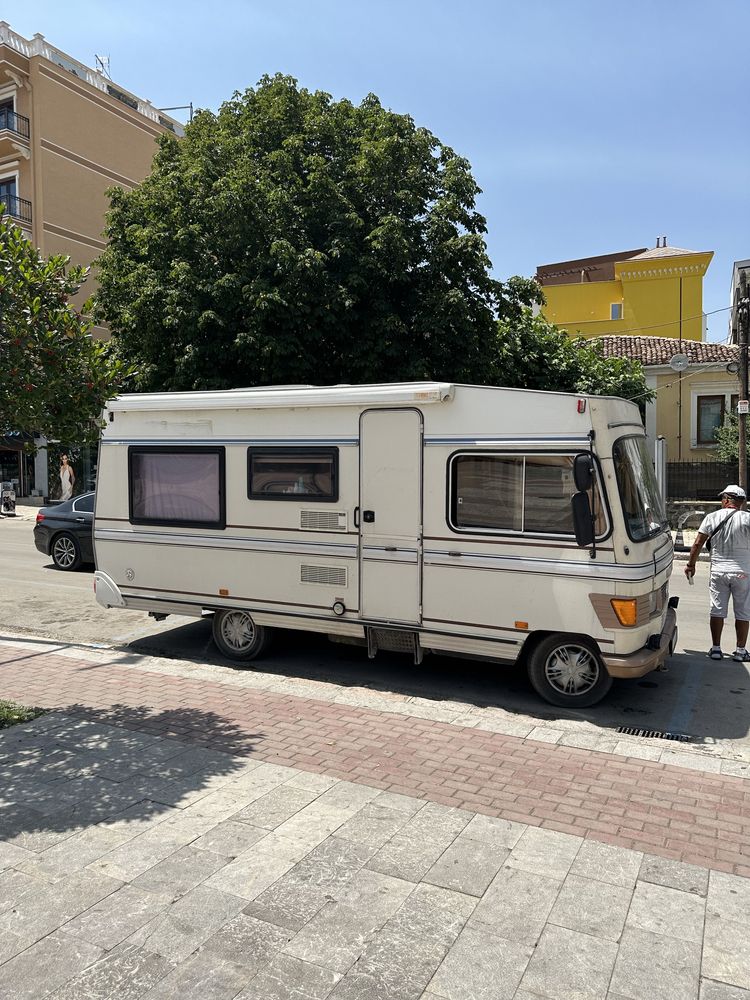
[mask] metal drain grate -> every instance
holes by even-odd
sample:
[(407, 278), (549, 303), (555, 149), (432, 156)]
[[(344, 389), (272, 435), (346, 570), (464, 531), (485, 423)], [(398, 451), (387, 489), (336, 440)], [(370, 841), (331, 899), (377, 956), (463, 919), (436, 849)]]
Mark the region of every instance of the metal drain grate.
[(655, 730), (644, 729), (636, 727), (619, 726), (616, 731), (621, 734), (641, 737), (646, 738), (656, 738), (681, 742), (692, 742), (692, 737), (688, 735)]

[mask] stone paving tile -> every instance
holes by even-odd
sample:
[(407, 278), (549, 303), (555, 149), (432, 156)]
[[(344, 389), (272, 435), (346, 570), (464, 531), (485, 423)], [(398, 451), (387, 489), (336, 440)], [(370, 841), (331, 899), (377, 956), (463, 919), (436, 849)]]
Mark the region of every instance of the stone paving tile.
[(336, 832), (338, 837), (373, 847), (375, 849), (380, 848), (387, 842), (407, 824), (409, 817), (403, 810), (393, 809), (380, 805), (375, 802), (369, 802), (351, 818), (341, 825)]
[(583, 842), (582, 838), (529, 826), (524, 832), (511, 852), (505, 866), (559, 880), (565, 879)]
[(699, 1000), (750, 1000), (750, 991), (724, 983), (704, 979), (701, 985), (701, 990)]
[(67, 935), (58, 929), (14, 957), (3, 966), (0, 978), (0, 1000), (37, 1000), (80, 973), (102, 955), (102, 950), (87, 942)]
[[(234, 894), (243, 898), (243, 906), (254, 900), (305, 857), (311, 849), (310, 843), (293, 837), (287, 837), (274, 831), (221, 869), (204, 883), (209, 887)], [(313, 836), (317, 839), (317, 830)]]
[(642, 866), (643, 854), (639, 852), (586, 839), (581, 846), (570, 870), (571, 874), (608, 883), (625, 888), (634, 888)]
[(224, 866), (228, 861), (222, 856), (188, 846), (181, 849), (133, 880), (132, 885), (137, 888), (147, 890), (168, 901), (174, 901)]
[(246, 822), (257, 828), (263, 828), (269, 830), (275, 829), (317, 798), (320, 792), (297, 787), (284, 783), (263, 795), (233, 816), (236, 821)]
[(707, 895), (709, 871), (704, 868), (678, 861), (653, 856), (648, 854), (644, 856), (638, 877), (640, 880), (692, 893), (701, 896)]
[(475, 909), (477, 902), (475, 898), (461, 893), (426, 884), (420, 884), (410, 894), (403, 905), (389, 922), (388, 927), (394, 933), (416, 934), (424, 939), (433, 939), (447, 948), (453, 943)]
[(200, 884), (177, 901), (162, 915), (156, 917), (148, 926), (148, 934), (143, 937), (143, 946), (175, 963), (181, 962), (216, 932), (224, 924), (241, 911), (244, 902), (240, 898)]
[(251, 974), (244, 966), (217, 958), (213, 953), (201, 951), (184, 961), (146, 993), (141, 993), (138, 1000), (194, 1000), (230, 1000), (236, 996), (249, 981)]
[[(579, 1000), (599, 1000), (607, 991), (618, 950), (615, 943), (564, 928), (550, 925), (544, 930), (520, 983), (523, 989), (549, 997), (575, 997)], [(658, 996), (646, 993), (642, 996)]]
[(314, 917), (326, 903), (342, 899), (349, 889), (355, 877), (372, 855), (372, 848), (332, 836), (325, 840), (272, 885), (245, 907), (244, 912), (291, 930), (298, 930)]
[(16, 865), (20, 870), (42, 878), (55, 879), (64, 877), (72, 872), (79, 871), (120, 845), (127, 839), (127, 834), (98, 826), (86, 828), (28, 860)]
[(627, 926), (688, 941), (700, 943), (702, 939), (706, 906), (705, 900), (691, 893), (645, 882), (640, 882), (636, 885), (627, 919)]
[(441, 997), (447, 1000), (512, 1000), (516, 995), (516, 991), (533, 951), (531, 946), (511, 942), (479, 928), (466, 926), (463, 930), (431, 980), (426, 995)]
[(200, 850), (213, 852), (231, 860), (248, 850), (267, 834), (266, 830), (253, 827), (247, 823), (243, 823), (228, 819), (219, 823), (202, 836), (193, 842), (191, 846)]
[(711, 872), (708, 885), (707, 904), (707, 913), (723, 919), (742, 921), (747, 921), (750, 913), (750, 880), (719, 872)]
[(623, 934), (610, 985), (610, 992), (632, 1000), (643, 1000), (647, 997), (657, 997), (661, 1000), (694, 1000), (698, 992), (701, 955), (701, 949), (699, 944), (634, 928), (626, 928)]
[[(11, 844), (3, 840), (0, 843), (0, 871), (16, 866), (34, 857), (33, 852), (14, 844)], [(0, 826), (0, 835), (4, 836), (4, 832)]]
[(29, 891), (43, 888), (43, 881), (19, 870), (9, 869), (0, 874), (0, 913), (11, 908)]
[(284, 949), (285, 953), (310, 963), (328, 968), (336, 972), (345, 973), (358, 958), (369, 941), (403, 904), (414, 887), (411, 883), (367, 870), (361, 870), (354, 877), (343, 899), (326, 904), (294, 938)]
[(747, 911), (742, 922), (717, 915), (709, 910), (706, 916), (701, 972), (705, 977), (750, 990), (750, 942), (748, 938)]
[(104, 956), (50, 994), (48, 1000), (105, 1000), (111, 998), (118, 1000), (137, 1000), (173, 970), (172, 964), (165, 959), (143, 949), (128, 946)]
[[(415, 882), (419, 882), (470, 821), (471, 813), (428, 802), (408, 820), (406, 824), (386, 843), (380, 848), (367, 866), (373, 870)], [(373, 804), (380, 802), (383, 797), (378, 797)]]
[(227, 922), (211, 937), (204, 944), (201, 949), (214, 955), (221, 959), (241, 965), (254, 975), (265, 965), (291, 940), (293, 933), (242, 912)]
[(126, 885), (64, 924), (64, 929), (66, 933), (85, 939), (107, 950), (114, 948), (165, 911), (169, 905), (164, 899), (130, 885)]
[(510, 853), (509, 849), (499, 848), (492, 844), (460, 835), (447, 849), (423, 877), (426, 882), (449, 889), (476, 896), (481, 897), (497, 874)]
[(0, 940), (7, 931), (30, 943), (51, 933), (62, 924), (76, 916), (120, 888), (121, 883), (106, 877), (84, 871), (74, 873), (66, 879), (53, 883), (48, 883), (32, 892), (25, 894), (12, 909), (0, 914)]
[(549, 923), (592, 936), (615, 942), (619, 941), (631, 903), (632, 891), (626, 888), (603, 884), (599, 881), (569, 874), (562, 887), (548, 918)]
[(491, 816), (475, 815), (464, 829), (464, 835), (474, 840), (483, 841), (498, 847), (512, 850), (517, 844), (522, 835), (527, 829), (526, 825)]
[(238, 995), (237, 1000), (299, 1000), (327, 1000), (340, 978), (339, 974), (327, 969), (321, 968), (288, 955), (281, 954), (276, 956), (266, 968), (253, 978), (247, 988)]
[(536, 944), (563, 883), (540, 875), (503, 867), (500, 871), (470, 917), (468, 922), (473, 926), (479, 925), (501, 937), (525, 944)]

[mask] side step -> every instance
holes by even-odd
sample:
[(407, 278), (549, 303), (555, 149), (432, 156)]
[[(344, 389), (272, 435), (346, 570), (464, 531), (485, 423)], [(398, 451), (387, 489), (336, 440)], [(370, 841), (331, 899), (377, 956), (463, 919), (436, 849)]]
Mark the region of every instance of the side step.
[(419, 633), (393, 629), (367, 627), (367, 645), (369, 658), (374, 658), (379, 650), (398, 652), (412, 653), (415, 665), (421, 664), (423, 657), (423, 651), (419, 639)]

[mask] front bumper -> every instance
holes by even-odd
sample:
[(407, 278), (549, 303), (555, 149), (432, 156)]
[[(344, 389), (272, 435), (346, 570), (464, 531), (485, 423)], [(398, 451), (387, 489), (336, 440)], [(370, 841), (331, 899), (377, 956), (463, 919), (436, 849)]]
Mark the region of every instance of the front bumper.
[(666, 659), (674, 650), (677, 638), (677, 622), (676, 609), (669, 607), (660, 636), (659, 648), (655, 649), (645, 647), (630, 654), (624, 655), (603, 654), (602, 659), (610, 675), (616, 678), (635, 678), (643, 676), (661, 666)]

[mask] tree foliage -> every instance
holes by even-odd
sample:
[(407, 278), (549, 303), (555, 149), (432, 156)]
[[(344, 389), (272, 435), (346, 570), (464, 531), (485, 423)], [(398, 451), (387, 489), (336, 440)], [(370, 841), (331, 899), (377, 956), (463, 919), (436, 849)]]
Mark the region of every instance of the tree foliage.
[[(735, 464), (739, 459), (739, 421), (736, 413), (732, 413), (726, 419), (723, 425), (716, 430), (716, 461)], [(746, 447), (748, 458), (750, 458), (750, 440), (746, 440)]]
[(128, 374), (127, 366), (113, 357), (110, 347), (90, 337), (91, 323), (85, 310), (79, 314), (69, 301), (86, 278), (86, 269), (69, 266), (69, 258), (56, 255), (45, 260), (26, 238), (22, 230), (7, 217), (0, 217), (0, 433), (18, 431), (82, 443), (96, 436), (96, 422), (105, 401), (119, 389)]
[(426, 378), (478, 381), (489, 364), (494, 347), (497, 315), (530, 302), (517, 296), (527, 287), (512, 288), (492, 278), (484, 239), (485, 221), (474, 206), (478, 190), (468, 163), (407, 116), (387, 111), (372, 94), (357, 105), (299, 88), (291, 78), (276, 75), (222, 105), (218, 113), (199, 112), (181, 139), (162, 137), (151, 176), (131, 192), (113, 191), (107, 229), (109, 245), (100, 262), (100, 304), (125, 356), (138, 359), (142, 389), (193, 389), (285, 382), (336, 383)]
[(536, 282), (518, 277), (503, 283), (492, 278), (484, 238), (486, 223), (474, 206), (479, 191), (468, 162), (407, 116), (390, 112), (371, 94), (359, 106), (300, 88), (292, 78), (275, 75), (222, 105), (217, 114), (201, 111), (187, 127), (184, 139), (162, 136), (151, 175), (132, 191), (112, 190), (106, 233), (110, 242), (99, 263), (99, 309), (112, 328), (123, 356), (138, 363), (138, 387), (145, 390), (191, 390), (285, 383), (373, 382), (432, 378), (490, 384), (638, 395), (648, 394), (636, 364), (607, 361), (594, 348), (574, 346), (566, 336), (529, 311), (543, 296)]
[[(636, 401), (642, 409), (654, 394), (647, 386), (642, 364), (625, 358), (606, 358), (597, 339), (573, 338), (527, 307), (519, 307), (499, 323), (495, 360), (487, 381), (491, 384), (533, 389), (620, 396)], [(510, 279), (517, 283), (524, 279)]]

